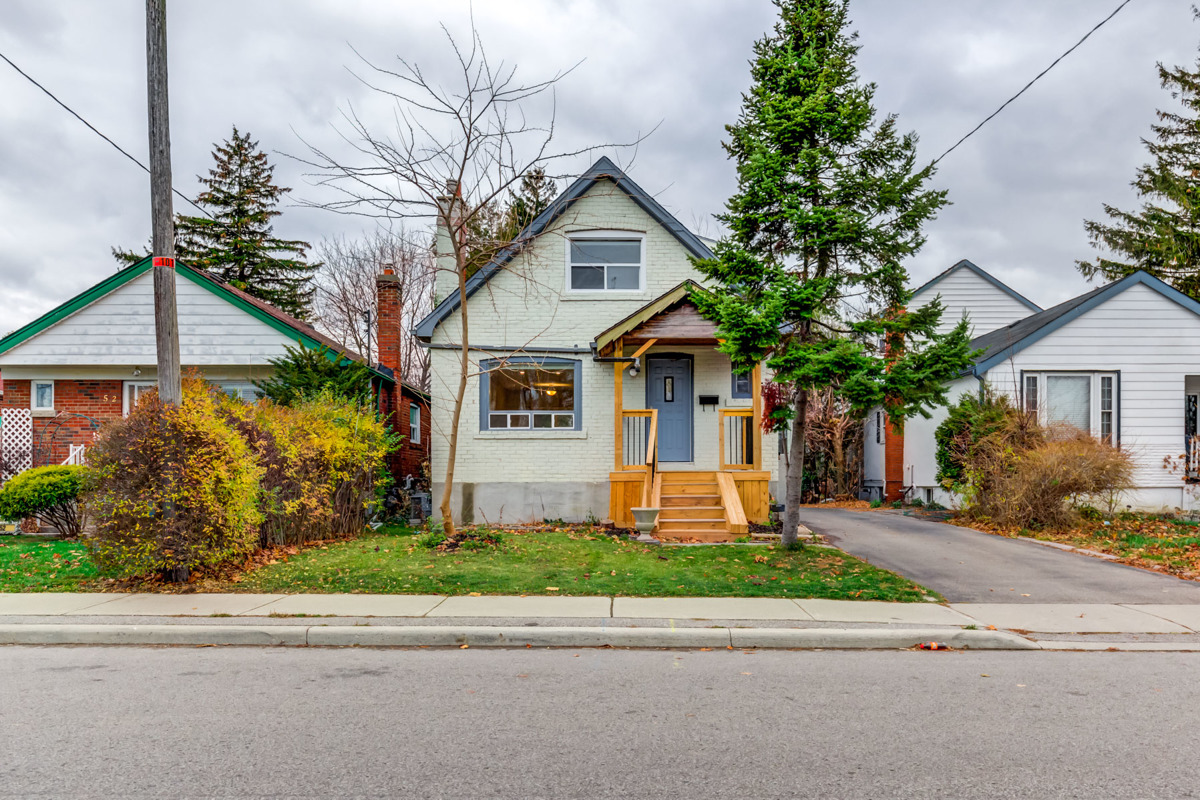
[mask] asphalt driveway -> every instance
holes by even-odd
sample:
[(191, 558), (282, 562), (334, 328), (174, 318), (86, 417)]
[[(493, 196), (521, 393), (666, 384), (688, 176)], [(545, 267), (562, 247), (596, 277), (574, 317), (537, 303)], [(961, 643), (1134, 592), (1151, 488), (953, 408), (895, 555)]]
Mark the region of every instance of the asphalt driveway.
[(876, 566), (894, 571), (943, 595), (949, 602), (1018, 603), (1075, 603), (1200, 604), (1200, 583), (1181, 579), (1025, 541), (986, 534), (961, 527), (891, 513), (803, 508), (800, 521), (845, 551)]

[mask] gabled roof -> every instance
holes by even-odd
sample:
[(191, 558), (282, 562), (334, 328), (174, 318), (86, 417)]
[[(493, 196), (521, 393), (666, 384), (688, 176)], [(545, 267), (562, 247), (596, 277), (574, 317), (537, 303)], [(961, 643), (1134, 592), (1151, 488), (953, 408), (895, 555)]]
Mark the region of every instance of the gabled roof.
[(969, 270), (1028, 308), (1034, 312), (1042, 311), (1041, 307), (1037, 305), (1019, 293), (967, 259), (963, 259), (913, 291), (913, 297), (932, 287), (955, 272), (964, 269)]
[[(523, 247), (548, 229), (550, 225), (570, 209), (594, 185), (603, 180), (610, 180), (637, 205), (677, 239), (690, 254), (697, 258), (711, 258), (713, 254), (703, 241), (684, 226), (607, 157), (602, 157), (577, 179), (517, 236), (513, 243), (499, 252), (496, 257), (469, 278), (466, 284), (466, 295), (468, 299), (507, 264)], [(457, 289), (414, 328), (414, 335), (428, 342), (437, 326), (462, 305), (460, 295)]]
[(593, 348), (598, 352), (602, 352), (621, 337), (690, 296), (695, 291), (703, 292), (707, 291), (695, 281), (688, 279), (646, 304), (599, 335), (593, 343)]
[(979, 376), (1063, 326), (1131, 287), (1137, 285), (1143, 285), (1200, 316), (1200, 303), (1140, 269), (1131, 275), (1093, 290), (1053, 307), (976, 338), (971, 343), (971, 349), (983, 351), (970, 371)]
[[(365, 358), (316, 330), (311, 324), (296, 318), (269, 304), (219, 280), (208, 272), (189, 266), (177, 260), (176, 271), (203, 288), (215, 294), (303, 346), (314, 349), (329, 347), (331, 357), (362, 362)], [(144, 274), (152, 268), (152, 258), (146, 257), (132, 266), (119, 271), (24, 326), (0, 339), (0, 354), (5, 353)], [(384, 372), (377, 368), (370, 367), (377, 376), (393, 383), (395, 379), (390, 370)]]

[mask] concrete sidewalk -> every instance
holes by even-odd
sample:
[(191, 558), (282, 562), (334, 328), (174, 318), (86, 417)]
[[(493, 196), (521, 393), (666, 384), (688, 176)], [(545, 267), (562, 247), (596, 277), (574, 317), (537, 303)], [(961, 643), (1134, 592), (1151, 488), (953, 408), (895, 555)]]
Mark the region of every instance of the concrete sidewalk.
[(0, 595), (0, 643), (105, 643), (185, 643), (198, 642), (252, 644), (473, 644), (551, 646), (711, 646), (720, 638), (720, 646), (830, 647), (908, 647), (920, 641), (960, 642), (960, 646), (1074, 649), (1200, 649), (1200, 605), (897, 603), (774, 598), (677, 598), (319, 594), (183, 594), (25, 593)]

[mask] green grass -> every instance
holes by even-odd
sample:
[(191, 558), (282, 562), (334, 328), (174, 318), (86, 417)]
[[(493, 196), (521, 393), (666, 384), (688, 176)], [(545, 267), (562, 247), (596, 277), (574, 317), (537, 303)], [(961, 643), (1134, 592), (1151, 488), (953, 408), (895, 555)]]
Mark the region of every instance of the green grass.
[(0, 536), (0, 592), (78, 591), (97, 577), (97, 572), (87, 553), (86, 546), (80, 542), (19, 535), (15, 536)]
[(818, 598), (921, 602), (930, 592), (907, 580), (835, 550), (812, 547), (792, 552), (769, 546), (652, 547), (588, 531), (505, 533), (501, 546), (478, 550), (441, 553), (418, 546), (415, 537), (385, 529), (357, 540), (308, 549), (286, 560), (244, 575), (236, 591), (259, 592), (489, 594), (671, 596), (731, 596)]
[(1040, 539), (1061, 542), (1114, 555), (1138, 566), (1153, 568), (1193, 580), (1200, 579), (1200, 525), (1194, 522), (1177, 520), (1154, 515), (1127, 514), (1108, 520), (1086, 520), (1077, 528), (1066, 531), (1039, 531), (1022, 533)]

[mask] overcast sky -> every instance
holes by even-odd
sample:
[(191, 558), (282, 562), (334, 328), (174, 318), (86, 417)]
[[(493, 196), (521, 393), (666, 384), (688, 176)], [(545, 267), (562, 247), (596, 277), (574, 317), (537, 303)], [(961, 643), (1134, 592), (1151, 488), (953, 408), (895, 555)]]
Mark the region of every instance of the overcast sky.
[[(929, 244), (908, 266), (916, 285), (963, 258), (971, 259), (1045, 307), (1086, 289), (1073, 264), (1091, 256), (1081, 222), (1101, 215), (1101, 204), (1133, 205), (1129, 183), (1146, 156), (1142, 145), (1156, 109), (1172, 102), (1156, 81), (1155, 63), (1194, 64), (1200, 32), (1185, 0), (1135, 0), (1077, 51), (943, 162), (935, 179), (954, 203), (928, 226)], [(629, 140), (658, 127), (636, 150), (609, 153), (684, 223), (707, 236), (720, 232), (711, 219), (734, 187), (734, 170), (722, 151), (723, 126), (736, 117), (753, 42), (771, 25), (775, 8), (766, 0), (475, 0), (474, 19), (491, 57), (519, 64), (519, 75), (534, 81), (583, 61), (557, 88), (558, 145), (566, 151), (599, 142)], [(168, 0), (173, 170), (177, 188), (194, 197), (197, 175), (209, 169), (211, 144), (227, 137), (233, 124), (255, 136), (277, 165), (276, 176), (299, 199), (321, 199), (299, 165), (280, 154), (305, 155), (303, 140), (337, 150), (339, 114), (352, 105), (386, 133), (390, 112), (347, 70), (358, 63), (351, 47), (381, 65), (398, 55), (439, 70), (447, 54), (439, 22), (459, 36), (468, 32), (471, 5), (463, 0)], [(0, 62), (0, 334), (19, 326), (115, 271), (110, 246), (141, 247), (150, 237), (148, 176)], [(901, 129), (918, 131), (923, 159), (934, 159), (1117, 6), (1118, 0), (902, 0), (854, 0), (850, 8), (861, 42), (860, 73), (878, 84), (877, 109), (899, 114)], [(144, 161), (146, 150), (144, 4), (139, 0), (5, 0), (0, 5), (0, 50), (111, 138)], [(281, 235), (316, 242), (327, 235), (362, 233), (363, 221), (309, 208), (288, 207), (276, 226)], [(571, 165), (576, 173), (588, 167), (590, 158)]]

